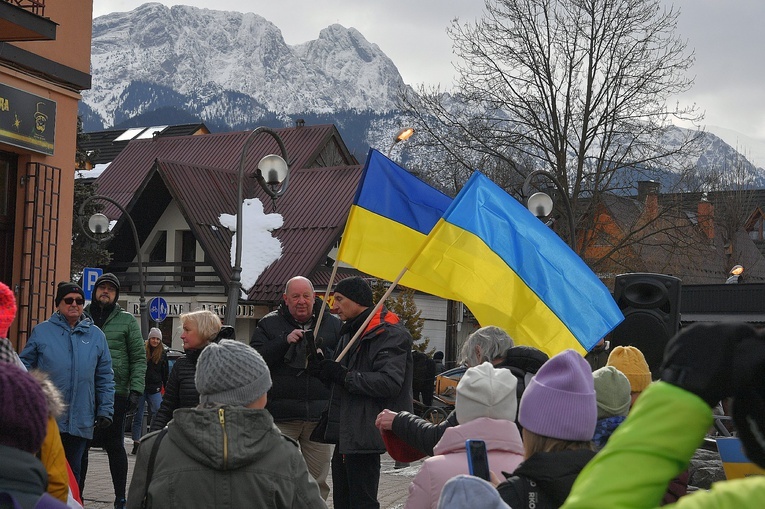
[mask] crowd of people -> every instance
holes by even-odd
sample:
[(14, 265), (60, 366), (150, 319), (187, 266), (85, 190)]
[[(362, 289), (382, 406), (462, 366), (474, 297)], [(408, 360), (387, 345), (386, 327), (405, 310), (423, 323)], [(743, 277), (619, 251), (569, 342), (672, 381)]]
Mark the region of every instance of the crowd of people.
[[(394, 314), (373, 299), (371, 286), (359, 276), (337, 282), (330, 310), (326, 309), (309, 279), (299, 275), (287, 281), (281, 305), (259, 321), (248, 345), (207, 309), (180, 315), (184, 353), (170, 371), (160, 329), (152, 329), (144, 339), (134, 317), (118, 306), (120, 281), (111, 273), (97, 279), (91, 304), (86, 308), (83, 290), (72, 282), (59, 283), (54, 301), (56, 312), (35, 327), (19, 355), (6, 337), (17, 310), (12, 291), (0, 283), (0, 455), (0, 507), (81, 507), (90, 446), (107, 451), (117, 507), (327, 507), (330, 471), (334, 508), (377, 508), (382, 453), (404, 463), (426, 457), (410, 485), (406, 508), (510, 507), (514, 509), (646, 507), (673, 505), (678, 508), (759, 507), (765, 498), (765, 476), (717, 483), (711, 490), (687, 493), (688, 461), (710, 427), (713, 407), (728, 399), (744, 451), (753, 462), (765, 468), (765, 335), (745, 324), (700, 324), (683, 329), (667, 346), (658, 381), (653, 381), (643, 354), (631, 345), (611, 349), (603, 366), (570, 349), (549, 357), (535, 348), (515, 344), (503, 329), (487, 325), (473, 332), (463, 344), (460, 362), (466, 367), (457, 385), (453, 411), (440, 423), (429, 422), (414, 412), (414, 399), (427, 406), (432, 402), (432, 379), (443, 370), (443, 355), (425, 359), (414, 348), (411, 335)], [(483, 442), (490, 472), (486, 480), (470, 475), (467, 441)], [(127, 457), (123, 436), (130, 417), (136, 465), (127, 491)], [(142, 436), (144, 405), (148, 405), (150, 433)]]

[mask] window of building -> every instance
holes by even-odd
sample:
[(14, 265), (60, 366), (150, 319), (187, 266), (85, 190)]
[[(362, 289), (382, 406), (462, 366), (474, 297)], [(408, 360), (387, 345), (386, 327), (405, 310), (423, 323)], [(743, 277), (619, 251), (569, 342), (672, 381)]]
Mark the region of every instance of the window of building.
[(151, 250), (149, 254), (149, 262), (166, 262), (167, 242), (167, 231), (159, 231), (155, 238), (154, 245)]
[(196, 240), (193, 234), (190, 230), (186, 230), (179, 232), (181, 235), (181, 281), (186, 282), (193, 282), (195, 279), (196, 245)]

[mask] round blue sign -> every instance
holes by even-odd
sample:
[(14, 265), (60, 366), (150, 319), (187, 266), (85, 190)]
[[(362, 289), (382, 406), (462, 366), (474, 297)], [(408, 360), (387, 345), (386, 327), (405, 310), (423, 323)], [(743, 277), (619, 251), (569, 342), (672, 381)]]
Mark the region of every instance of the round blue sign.
[(149, 305), (150, 317), (156, 322), (162, 322), (167, 316), (169, 307), (167, 302), (164, 298), (156, 297), (151, 300)]

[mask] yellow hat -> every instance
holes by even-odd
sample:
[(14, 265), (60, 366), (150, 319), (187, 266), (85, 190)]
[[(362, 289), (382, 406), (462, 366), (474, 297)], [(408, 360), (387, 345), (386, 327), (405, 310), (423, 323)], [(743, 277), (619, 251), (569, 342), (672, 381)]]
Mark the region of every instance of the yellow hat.
[(617, 346), (609, 355), (606, 365), (613, 366), (624, 374), (629, 381), (632, 392), (641, 392), (646, 389), (651, 382), (651, 372), (643, 354), (640, 350), (632, 346)]

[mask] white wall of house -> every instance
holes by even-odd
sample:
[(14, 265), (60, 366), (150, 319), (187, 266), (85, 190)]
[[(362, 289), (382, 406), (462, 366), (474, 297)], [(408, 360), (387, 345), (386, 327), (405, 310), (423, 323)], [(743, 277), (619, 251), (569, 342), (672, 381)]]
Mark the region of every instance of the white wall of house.
[[(166, 336), (172, 333), (171, 348), (182, 349), (181, 330), (179, 315), (197, 309), (208, 309), (219, 314), (223, 319), (223, 307), (227, 299), (225, 288), (220, 285), (205, 287), (203, 277), (198, 277), (194, 293), (187, 296), (166, 296), (165, 291), (180, 291), (180, 287), (174, 284), (174, 276), (152, 275), (152, 272), (167, 272), (169, 268), (147, 268), (147, 304), (155, 297), (162, 297), (167, 300), (170, 308), (166, 322), (162, 327)], [(143, 259), (148, 263), (149, 257), (163, 231), (166, 232), (166, 262), (173, 262), (180, 259), (182, 232), (191, 229), (175, 201), (171, 201), (158, 220), (145, 242), (141, 247)], [(438, 297), (418, 292), (415, 296), (415, 304), (422, 314), (424, 321), (422, 336), (430, 339), (429, 348), (445, 351), (447, 301)], [(267, 306), (242, 306), (237, 321), (236, 338), (248, 342), (257, 320), (269, 311)], [(139, 294), (125, 291), (121, 296), (127, 309), (138, 318)], [(197, 241), (195, 253), (195, 259), (199, 262), (204, 262), (205, 254), (201, 246)], [(199, 270), (212, 271), (212, 267), (204, 267)], [(457, 323), (458, 330), (462, 329), (461, 324)], [(219, 281), (211, 276), (211, 280)]]

